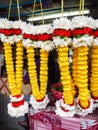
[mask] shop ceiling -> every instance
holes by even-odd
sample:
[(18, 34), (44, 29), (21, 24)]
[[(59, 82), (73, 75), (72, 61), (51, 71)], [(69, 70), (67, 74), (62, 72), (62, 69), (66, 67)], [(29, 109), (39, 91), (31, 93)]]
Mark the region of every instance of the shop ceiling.
[[(19, 0), (20, 10), (20, 16), (22, 20), (27, 21), (28, 18), (32, 16), (32, 11), (34, 3), (34, 0)], [(43, 10), (44, 14), (47, 13), (53, 14), (55, 12), (60, 12), (61, 10), (61, 0), (42, 0)], [(88, 8), (90, 11), (90, 16), (95, 17), (93, 18), (98, 18), (98, 0), (85, 0), (85, 8)], [(79, 1), (81, 0), (64, 0), (64, 9), (65, 13), (67, 11), (71, 12), (69, 11), (78, 10), (79, 8)], [(8, 13), (8, 12), (10, 0), (0, 0), (0, 17), (6, 17), (7, 19)], [(12, 0), (11, 16), (10, 18), (11, 20), (15, 20), (18, 19), (17, 16), (17, 0)], [(36, 0), (36, 7), (34, 15), (37, 15), (41, 13), (40, 10), (40, 5), (39, 1), (41, 0)], [(46, 23), (50, 22), (48, 21), (50, 20), (46, 20)], [(38, 21), (34, 22), (37, 23), (37, 22)]]

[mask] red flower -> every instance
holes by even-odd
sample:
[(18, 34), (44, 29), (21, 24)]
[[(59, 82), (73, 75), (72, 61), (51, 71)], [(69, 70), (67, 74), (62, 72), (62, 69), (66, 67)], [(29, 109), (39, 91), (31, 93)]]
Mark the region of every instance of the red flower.
[(52, 34), (39, 34), (38, 36), (38, 40), (41, 41), (52, 40)]
[(10, 36), (8, 35), (13, 35), (13, 29), (1, 29), (0, 32), (5, 35)]
[(15, 35), (18, 35), (22, 33), (22, 30), (20, 29), (14, 29), (13, 32)]
[(93, 30), (92, 33), (92, 34), (94, 37), (98, 37), (98, 31), (97, 30)]
[(27, 39), (35, 40), (36, 41), (37, 40), (37, 36), (36, 35), (28, 34), (23, 34), (23, 38), (25, 39), (29, 38)]
[(92, 35), (92, 29), (88, 27), (84, 27), (86, 28), (76, 29), (74, 29), (72, 33), (73, 35), (74, 36), (87, 34)]
[(70, 30), (59, 29), (55, 29), (53, 33), (55, 37), (56, 36), (65, 36), (70, 37), (71, 35), (71, 30), (69, 29)]
[(73, 32), (73, 36), (79, 35), (83, 35), (84, 34), (83, 29), (74, 29)]
[(12, 102), (12, 106), (14, 107), (18, 107), (24, 104), (24, 98), (23, 100), (15, 102)]
[(85, 27), (84, 30), (84, 34), (87, 34), (91, 35), (92, 33), (92, 29), (88, 27)]

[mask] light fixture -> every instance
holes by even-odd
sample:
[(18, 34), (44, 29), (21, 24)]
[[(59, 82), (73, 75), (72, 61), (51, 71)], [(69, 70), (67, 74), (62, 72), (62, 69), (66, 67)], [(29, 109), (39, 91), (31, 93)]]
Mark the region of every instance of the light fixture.
[[(51, 14), (53, 13), (45, 15), (44, 16), (45, 21), (47, 19), (59, 18), (62, 17), (62, 13), (60, 11), (59, 13), (55, 13)], [(79, 15), (79, 11), (66, 11), (68, 12), (64, 12), (63, 15), (64, 16), (72, 16)], [(42, 20), (42, 16), (40, 15), (36, 15), (38, 16), (34, 16), (34, 18), (30, 17), (26, 20), (28, 21), (37, 21)], [(84, 10), (83, 13), (85, 14), (89, 14), (90, 12), (90, 10)]]

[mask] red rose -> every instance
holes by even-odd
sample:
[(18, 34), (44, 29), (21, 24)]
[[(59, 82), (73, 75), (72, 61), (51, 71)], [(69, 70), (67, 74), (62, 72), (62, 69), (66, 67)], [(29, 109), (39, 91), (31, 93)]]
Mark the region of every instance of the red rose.
[(69, 29), (70, 30), (59, 29), (55, 29), (53, 33), (55, 37), (56, 36), (65, 36), (70, 37), (71, 35), (71, 30)]
[(14, 29), (13, 32), (14, 30), (14, 34), (18, 35), (22, 33), (22, 30), (20, 29)]
[(52, 34), (39, 34), (38, 36), (38, 40), (41, 41), (52, 40)]

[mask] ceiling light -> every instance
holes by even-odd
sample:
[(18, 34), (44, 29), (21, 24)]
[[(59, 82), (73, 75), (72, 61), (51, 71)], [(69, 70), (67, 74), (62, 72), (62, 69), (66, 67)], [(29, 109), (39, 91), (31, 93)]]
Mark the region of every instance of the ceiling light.
[[(45, 21), (47, 19), (59, 18), (62, 17), (62, 13), (55, 13), (51, 14), (45, 15), (44, 16)], [(63, 15), (64, 16), (72, 16), (79, 15), (79, 11), (71, 11), (73, 12), (69, 11), (68, 12), (64, 12)], [(41, 15), (39, 16), (34, 16), (34, 18), (31, 17), (26, 20), (30, 21), (37, 21), (42, 20), (42, 16)], [(90, 10), (84, 10), (83, 14), (84, 13), (85, 14), (89, 14), (90, 12)]]

